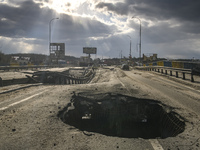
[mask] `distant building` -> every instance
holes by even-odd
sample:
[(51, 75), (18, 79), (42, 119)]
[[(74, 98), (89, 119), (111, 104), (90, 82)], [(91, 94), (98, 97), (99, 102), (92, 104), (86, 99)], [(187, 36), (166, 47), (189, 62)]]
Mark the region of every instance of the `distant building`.
[(8, 54), (8, 57), (10, 57), (9, 63), (15, 65), (29, 65), (27, 64), (32, 65), (41, 65), (45, 64), (46, 59), (47, 61), (47, 56), (42, 54), (37, 54), (29, 53), (31, 54), (24, 53), (20, 53), (18, 54)]
[(30, 57), (16, 56), (12, 56), (11, 58), (11, 62), (9, 63), (13, 64), (26, 65), (30, 63)]
[(157, 59), (157, 54), (143, 54), (143, 61), (146, 62), (156, 61), (158, 58)]

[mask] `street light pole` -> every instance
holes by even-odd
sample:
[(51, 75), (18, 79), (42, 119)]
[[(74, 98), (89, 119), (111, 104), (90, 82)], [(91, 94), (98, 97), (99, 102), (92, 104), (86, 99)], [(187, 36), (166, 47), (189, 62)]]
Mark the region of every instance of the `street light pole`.
[(140, 18), (134, 16), (131, 18), (135, 18), (139, 20), (140, 24), (140, 37), (139, 50), (139, 62), (141, 65), (141, 22)]
[(50, 20), (49, 25), (49, 56), (51, 53), (51, 46), (50, 48), (51, 40), (51, 22), (56, 19), (60, 19), (58, 18), (54, 18)]
[(130, 39), (130, 50), (129, 57), (131, 60), (131, 36), (127, 35)]

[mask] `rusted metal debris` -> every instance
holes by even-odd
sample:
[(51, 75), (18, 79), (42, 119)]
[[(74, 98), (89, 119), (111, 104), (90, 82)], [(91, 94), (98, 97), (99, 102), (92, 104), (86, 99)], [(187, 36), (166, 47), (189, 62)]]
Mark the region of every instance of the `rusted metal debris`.
[(29, 79), (29, 83), (42, 83), (59, 84), (83, 84), (87, 83), (93, 78), (95, 74), (94, 70), (89, 70), (81, 76), (77, 76), (69, 74), (69, 71), (60, 72), (50, 71), (40, 71), (28, 74), (32, 74), (32, 76), (27, 75), (25, 76)]

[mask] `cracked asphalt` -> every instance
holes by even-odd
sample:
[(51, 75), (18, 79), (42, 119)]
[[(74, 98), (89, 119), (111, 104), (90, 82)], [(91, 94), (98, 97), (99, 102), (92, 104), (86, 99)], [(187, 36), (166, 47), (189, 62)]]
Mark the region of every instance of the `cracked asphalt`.
[[(200, 90), (197, 84), (193, 86), (180, 82), (178, 82), (167, 77), (154, 73), (136, 70), (124, 71), (116, 67), (108, 67), (96, 69), (96, 75), (89, 84), (65, 85), (42, 85), (25, 88), (4, 93), (0, 95), (0, 149), (5, 150), (20, 150), (27, 149), (31, 150), (40, 149), (50, 149), (63, 150), (67, 149), (78, 150), (91, 150), (95, 149), (99, 150), (116, 149), (130, 149), (139, 150), (143, 149), (154, 150), (160, 149), (173, 150), (186, 150), (191, 149), (196, 150), (200, 149), (200, 134), (199, 136), (200, 129), (199, 125), (200, 121)], [(186, 125), (185, 131), (174, 137), (169, 137), (164, 139), (158, 138), (154, 139), (132, 138), (125, 138), (113, 136), (109, 136), (94, 132), (81, 131), (73, 126), (64, 123), (58, 116), (59, 111), (65, 108), (70, 101), (74, 92), (76, 93), (97, 94), (114, 93), (126, 95), (136, 98), (150, 99), (159, 101), (166, 105), (175, 108), (172, 110), (183, 117)], [(0, 88), (4, 90), (8, 90), (12, 87), (9, 86)], [(15, 88), (16, 88), (22, 85), (16, 85)]]

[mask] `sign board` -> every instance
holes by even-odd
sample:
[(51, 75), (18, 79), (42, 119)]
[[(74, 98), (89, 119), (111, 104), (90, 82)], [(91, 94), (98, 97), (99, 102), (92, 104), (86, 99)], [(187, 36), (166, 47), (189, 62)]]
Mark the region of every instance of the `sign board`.
[(63, 59), (65, 55), (65, 43), (50, 43), (50, 55), (52, 59)]
[(97, 52), (97, 48), (95, 47), (83, 47), (83, 53), (90, 54), (96, 54)]

